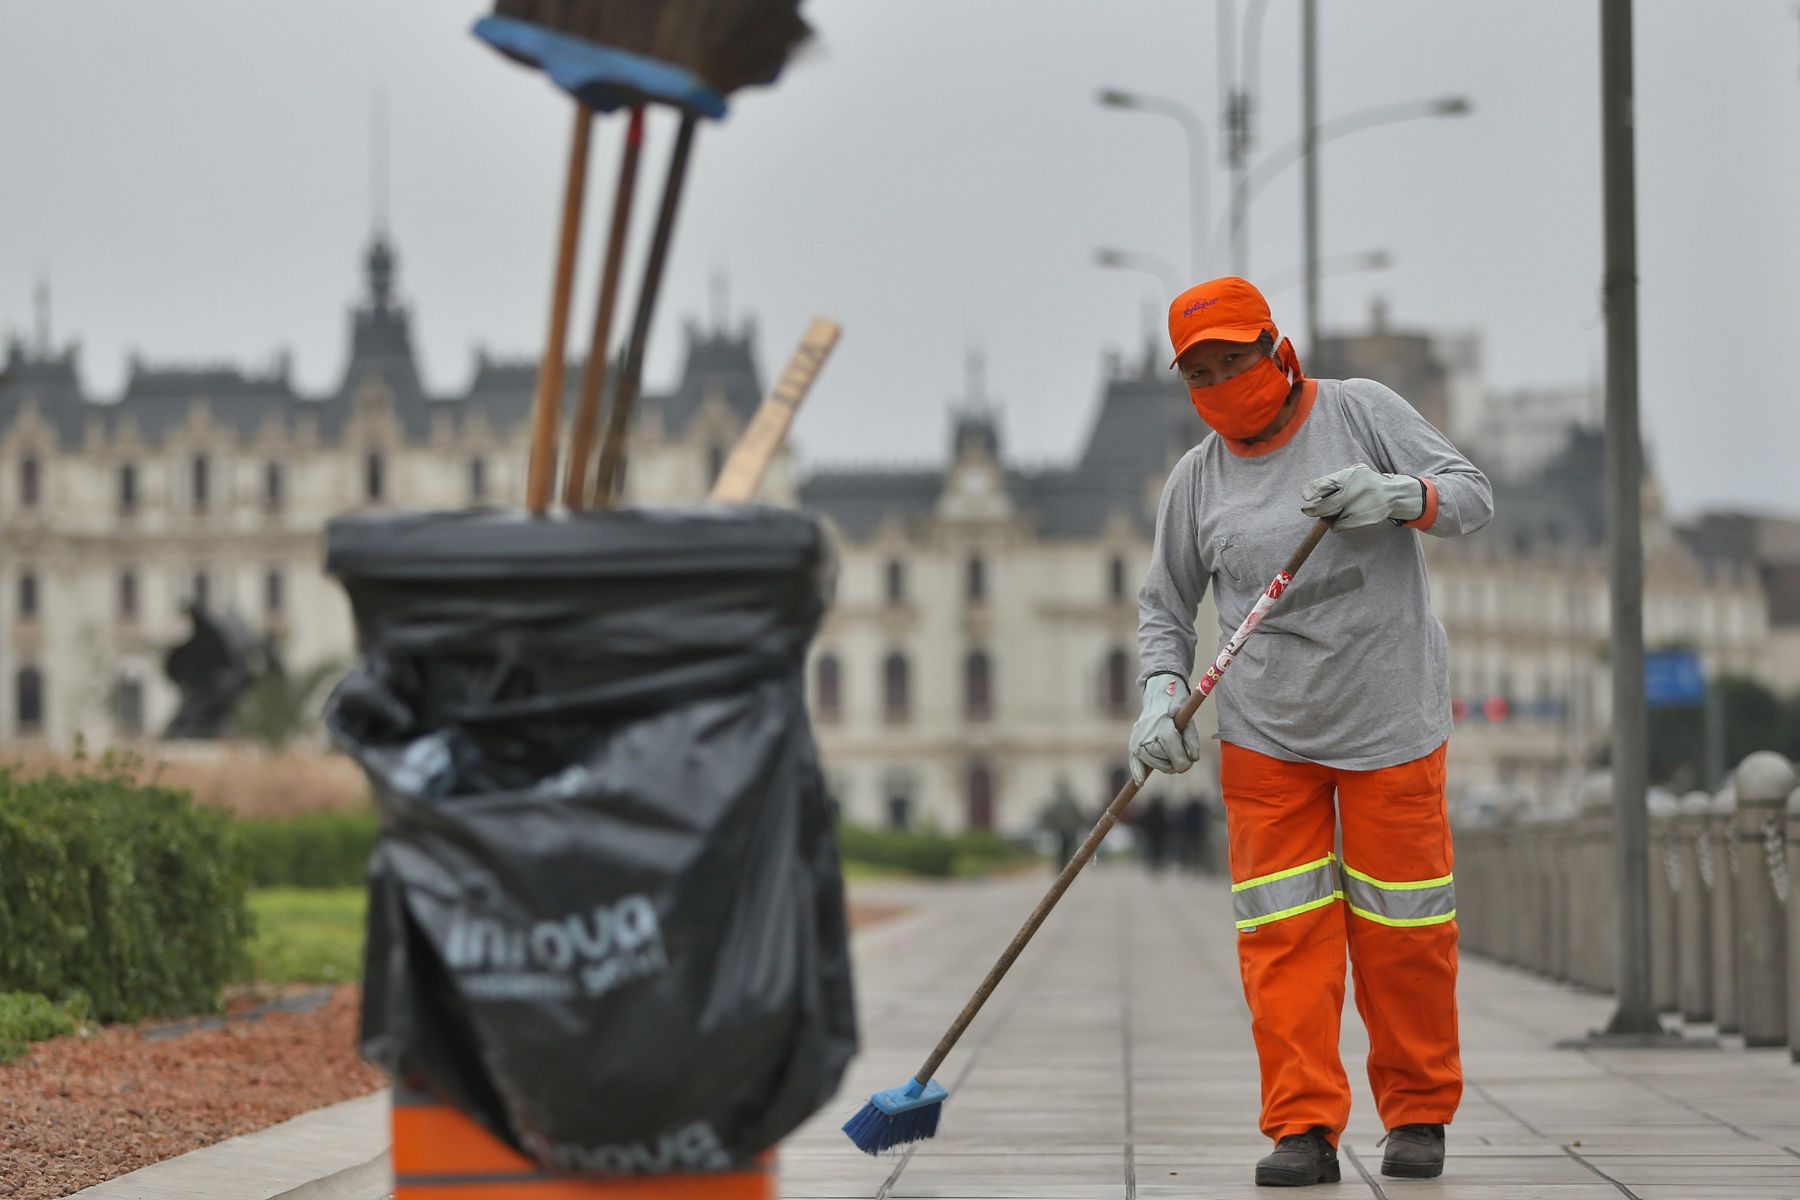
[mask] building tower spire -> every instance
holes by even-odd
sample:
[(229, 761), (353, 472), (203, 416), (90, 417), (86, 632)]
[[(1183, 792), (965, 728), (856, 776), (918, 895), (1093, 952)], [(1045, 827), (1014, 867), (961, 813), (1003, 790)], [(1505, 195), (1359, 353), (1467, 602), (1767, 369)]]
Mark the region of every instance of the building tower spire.
[(370, 180), (371, 231), (372, 239), (378, 242), (386, 242), (389, 232), (389, 205), (388, 112), (386, 88), (378, 87), (372, 99), (370, 140), (371, 153)]
[(47, 276), (40, 276), (34, 290), (34, 296), (36, 327), (35, 332), (37, 352), (40, 358), (49, 359), (52, 349), (51, 300), (51, 290)]
[(729, 278), (727, 270), (722, 266), (715, 266), (711, 276), (712, 323), (715, 334), (723, 336), (726, 332), (729, 315)]
[(978, 346), (971, 346), (966, 353), (965, 364), (967, 386), (966, 399), (971, 409), (984, 410), (989, 407), (985, 381), (986, 367), (984, 350)]

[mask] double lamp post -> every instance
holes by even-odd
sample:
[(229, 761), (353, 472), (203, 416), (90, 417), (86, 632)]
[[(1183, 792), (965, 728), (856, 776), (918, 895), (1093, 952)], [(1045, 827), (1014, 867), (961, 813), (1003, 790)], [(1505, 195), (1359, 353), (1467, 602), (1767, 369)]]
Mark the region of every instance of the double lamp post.
[[(1302, 38), (1304, 105), (1303, 132), (1252, 166), (1254, 89), (1244, 78), (1234, 79), (1224, 60), (1229, 37), (1228, 5), (1222, 5), (1221, 77), (1226, 80), (1224, 103), (1225, 163), (1231, 175), (1229, 213), (1218, 235), (1212, 232), (1205, 167), (1208, 156), (1205, 124), (1191, 106), (1169, 97), (1115, 88), (1101, 89), (1096, 98), (1103, 107), (1154, 114), (1174, 120), (1186, 133), (1190, 205), (1190, 283), (1208, 276), (1212, 251), (1222, 236), (1228, 238), (1230, 271), (1239, 276), (1247, 275), (1249, 209), (1256, 195), (1296, 160), (1305, 159), (1305, 252), (1300, 274), (1306, 285), (1306, 343), (1309, 349), (1318, 345), (1318, 278), (1329, 269), (1377, 269), (1391, 264), (1386, 251), (1374, 251), (1323, 262), (1318, 247), (1319, 190), (1316, 149), (1320, 144), (1357, 131), (1414, 119), (1465, 115), (1473, 109), (1467, 97), (1453, 96), (1372, 106), (1320, 122), (1317, 117), (1315, 0), (1304, 0)], [(1106, 248), (1095, 254), (1100, 266), (1144, 270), (1157, 275), (1171, 296), (1182, 289), (1170, 282), (1177, 274), (1167, 258), (1142, 252)], [(1253, 73), (1263, 5), (1254, 4), (1245, 31), (1245, 62)], [(1273, 291), (1280, 273), (1265, 281)]]

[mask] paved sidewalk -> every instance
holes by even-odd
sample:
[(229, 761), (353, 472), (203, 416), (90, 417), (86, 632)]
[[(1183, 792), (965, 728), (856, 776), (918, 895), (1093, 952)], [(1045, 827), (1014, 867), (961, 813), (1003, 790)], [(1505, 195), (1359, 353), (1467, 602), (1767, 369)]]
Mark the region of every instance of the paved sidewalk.
[[(874, 1159), (856, 1153), (836, 1128), (872, 1090), (902, 1083), (916, 1068), (1046, 885), (1046, 877), (892, 890), (917, 904), (912, 911), (857, 938), (857, 974), (865, 1044), (838, 1099), (783, 1145), (782, 1192), (790, 1198), (969, 1198), (1266, 1197), (1283, 1194), (1250, 1186), (1251, 1167), (1268, 1145), (1254, 1129), (1259, 1100), (1256, 1066), (1237, 972), (1228, 893), (1222, 882), (1147, 877), (1131, 867), (1094, 868), (1078, 881), (938, 1076), (952, 1091), (939, 1136), (904, 1154)], [(1465, 957), (1460, 990), (1467, 1094), (1450, 1136), (1450, 1163), (1441, 1181), (1389, 1181), (1378, 1176), (1380, 1127), (1360, 1067), (1367, 1045), (1351, 1001), (1347, 1001), (1343, 1053), (1357, 1091), (1340, 1184), (1303, 1194), (1337, 1196), (1678, 1200), (1800, 1198), (1800, 1072), (1784, 1051), (1704, 1050), (1595, 1052), (1553, 1049), (1552, 1043), (1605, 1022), (1611, 1001)]]

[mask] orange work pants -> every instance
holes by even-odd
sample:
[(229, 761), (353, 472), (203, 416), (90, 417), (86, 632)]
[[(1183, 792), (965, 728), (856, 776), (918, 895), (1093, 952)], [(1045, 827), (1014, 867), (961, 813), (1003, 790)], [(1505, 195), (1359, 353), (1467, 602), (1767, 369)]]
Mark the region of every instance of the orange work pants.
[[(1445, 791), (1445, 747), (1414, 761), (1374, 770), (1354, 771), (1280, 760), (1226, 742), (1221, 749), (1221, 786), (1226, 810), (1240, 966), (1261, 1070), (1263, 1106), (1259, 1128), (1274, 1139), (1322, 1125), (1334, 1145), (1348, 1121), (1351, 1093), (1338, 1050), (1347, 954), (1354, 974), (1356, 1003), (1370, 1040), (1367, 1071), (1383, 1125), (1450, 1122), (1461, 1096), (1461, 1070), (1455, 997), (1457, 931)], [(1335, 853), (1334, 792), (1342, 828), (1342, 862)]]

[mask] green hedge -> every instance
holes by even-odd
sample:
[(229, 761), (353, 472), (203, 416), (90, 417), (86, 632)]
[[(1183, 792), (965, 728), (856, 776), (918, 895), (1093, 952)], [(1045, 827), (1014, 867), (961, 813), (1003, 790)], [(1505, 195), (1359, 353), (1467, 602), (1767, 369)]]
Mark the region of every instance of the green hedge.
[(12, 992), (0, 992), (0, 1064), (20, 1056), (31, 1042), (73, 1033), (76, 1028), (76, 1017), (64, 1006), (57, 1005), (41, 995)]
[(377, 819), (372, 809), (312, 813), (282, 820), (238, 821), (235, 834), (248, 862), (251, 882), (257, 888), (280, 887), (323, 888), (362, 886), (366, 864), (377, 837)]
[(916, 875), (941, 878), (959, 875), (979, 874), (1005, 864), (1027, 860), (1036, 857), (1031, 849), (989, 832), (970, 832), (952, 835), (926, 831), (882, 829), (846, 824), (838, 828), (839, 849), (844, 860), (900, 870)]
[(220, 987), (244, 972), (251, 919), (245, 900), (247, 876), (225, 814), (197, 807), (186, 793), (163, 787), (143, 787), (115, 774), (50, 775), (27, 781), (0, 770), (0, 989), (80, 1001), (101, 1021), (216, 1009)]

